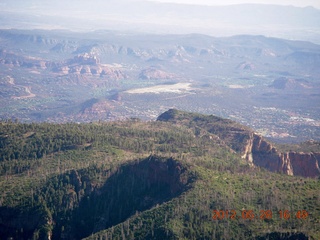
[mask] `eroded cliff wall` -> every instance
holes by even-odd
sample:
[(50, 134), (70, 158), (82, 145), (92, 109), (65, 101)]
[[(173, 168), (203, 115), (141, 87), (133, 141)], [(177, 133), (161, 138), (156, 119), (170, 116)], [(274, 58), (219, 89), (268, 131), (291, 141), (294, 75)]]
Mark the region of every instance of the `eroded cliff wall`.
[(262, 167), (274, 172), (279, 172), (284, 173), (288, 175), (294, 175), (306, 177), (316, 177), (320, 176), (320, 153), (289, 152), (281, 153), (274, 147), (260, 136), (256, 134), (252, 133), (243, 151), (243, 158), (257, 166)]

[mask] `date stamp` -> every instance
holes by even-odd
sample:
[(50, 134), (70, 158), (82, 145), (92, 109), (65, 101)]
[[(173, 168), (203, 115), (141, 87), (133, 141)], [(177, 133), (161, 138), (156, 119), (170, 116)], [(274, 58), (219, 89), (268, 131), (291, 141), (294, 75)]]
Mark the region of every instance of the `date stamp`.
[(212, 219), (215, 220), (231, 219), (232, 220), (238, 219), (251, 220), (257, 219), (264, 220), (269, 220), (274, 219), (272, 218), (276, 216), (280, 219), (287, 220), (292, 218), (295, 219), (300, 219), (304, 220), (308, 218), (309, 217), (309, 213), (305, 210), (300, 210), (293, 212), (288, 211), (290, 210), (281, 210), (275, 213), (273, 211), (269, 210), (260, 210), (258, 214), (252, 210), (242, 210), (237, 212), (236, 210), (213, 210), (212, 213)]

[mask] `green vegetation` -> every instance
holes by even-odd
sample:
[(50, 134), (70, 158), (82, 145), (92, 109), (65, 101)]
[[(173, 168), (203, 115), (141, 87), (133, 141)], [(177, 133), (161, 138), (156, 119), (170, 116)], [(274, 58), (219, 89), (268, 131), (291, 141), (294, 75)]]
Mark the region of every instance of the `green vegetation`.
[[(248, 129), (234, 122), (215, 117), (188, 113), (171, 110), (160, 116), (157, 122), (142, 122), (135, 119), (119, 122), (80, 124), (72, 123), (62, 124), (36, 123), (28, 124), (6, 121), (0, 123), (0, 233), (1, 239), (79, 239), (87, 237), (91, 239), (260, 239), (294, 237), (301, 239), (319, 239), (320, 199), (320, 180), (296, 177), (273, 173), (249, 165), (234, 149), (241, 149), (244, 139), (240, 136), (246, 136)], [(213, 219), (215, 210), (221, 210), (226, 215)], [(232, 214), (236, 214), (237, 218), (231, 219)]]
[(276, 144), (277, 148), (283, 152), (288, 152), (293, 151), (300, 152), (320, 152), (320, 142), (311, 140), (313, 141), (309, 141), (303, 142), (299, 144)]

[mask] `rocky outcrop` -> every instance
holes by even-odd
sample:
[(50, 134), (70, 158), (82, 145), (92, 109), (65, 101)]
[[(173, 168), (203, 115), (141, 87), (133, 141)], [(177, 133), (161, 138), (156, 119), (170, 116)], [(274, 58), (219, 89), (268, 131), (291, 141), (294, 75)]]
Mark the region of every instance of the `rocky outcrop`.
[(72, 59), (64, 63), (59, 63), (54, 67), (52, 69), (53, 72), (60, 75), (68, 75), (68, 74), (99, 77), (104, 77), (115, 80), (123, 79), (127, 77), (121, 70), (108, 65), (100, 64), (100, 59), (94, 55), (86, 53), (85, 54), (77, 55)]
[(314, 153), (292, 152), (281, 153), (270, 143), (261, 136), (255, 133), (250, 129), (245, 127), (230, 120), (217, 117), (212, 115), (208, 116), (204, 115), (199, 115), (185, 112), (174, 109), (170, 109), (159, 116), (157, 120), (162, 121), (171, 122), (177, 124), (183, 124), (192, 127), (196, 127), (196, 131), (199, 129), (215, 135), (226, 145), (235, 152), (240, 153), (243, 159), (246, 159), (250, 164), (268, 169), (269, 171), (283, 173), (289, 175), (296, 175), (306, 177), (315, 177), (320, 176), (320, 153)]
[(16, 56), (12, 54), (10, 56), (0, 57), (0, 64), (11, 68), (16, 67), (23, 67), (29, 69), (36, 69), (40, 70), (47, 69), (50, 64), (51, 63), (40, 59), (30, 58), (25, 58)]
[(15, 54), (6, 52), (5, 50), (0, 50), (0, 64), (11, 68), (16, 67), (21, 67), (25, 68), (29, 70), (35, 70), (42, 71), (40, 70), (50, 69), (54, 73), (60, 75), (67, 75), (71, 74), (76, 75), (80, 75), (97, 77), (101, 77), (116, 80), (124, 79), (128, 77), (119, 69), (108, 65), (100, 64), (100, 59), (96, 56), (88, 53), (80, 54), (69, 60), (65, 62), (52, 62), (30, 57), (19, 56)]
[(256, 134), (252, 133), (243, 151), (242, 157), (246, 159), (249, 162), (257, 166), (265, 168), (273, 172), (279, 172), (284, 173), (288, 175), (296, 175), (306, 177), (316, 177), (320, 176), (320, 153), (289, 152), (279, 153), (275, 147), (274, 147), (260, 136)]
[(139, 78), (142, 79), (148, 80), (151, 79), (171, 79), (175, 77), (175, 75), (171, 73), (168, 73), (164, 71), (157, 69), (153, 68), (149, 68), (144, 70), (139, 74)]
[(286, 159), (290, 161), (292, 166), (293, 171), (293, 175), (297, 175), (309, 177), (316, 177), (320, 175), (320, 167), (319, 169), (320, 163), (320, 153), (312, 153), (294, 152), (290, 152), (288, 153), (282, 154), (282, 158), (285, 160)]
[(100, 60), (97, 56), (87, 53), (83, 53), (85, 54), (80, 54), (76, 56), (71, 60), (70, 59), (69, 64), (89, 65), (96, 65), (100, 64)]
[(123, 79), (127, 77), (121, 70), (113, 68), (108, 66), (100, 65), (94, 66), (96, 65), (74, 65), (66, 66), (68, 65), (64, 65), (62, 66), (53, 68), (53, 70), (52, 71), (60, 75), (66, 75), (71, 74), (89, 76), (107, 77), (107, 78), (116, 80)]

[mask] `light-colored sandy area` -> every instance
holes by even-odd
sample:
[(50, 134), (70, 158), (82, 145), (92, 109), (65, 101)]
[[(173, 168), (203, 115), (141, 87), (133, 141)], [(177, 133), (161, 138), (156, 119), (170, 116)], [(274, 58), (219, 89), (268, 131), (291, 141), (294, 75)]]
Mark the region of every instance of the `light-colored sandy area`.
[(8, 77), (6, 78), (8, 83), (12, 85), (16, 84), (15, 83), (14, 80), (15, 79), (10, 76), (6, 76)]
[(28, 71), (31, 73), (38, 74), (42, 74), (40, 72), (35, 70)]
[(14, 99), (21, 99), (32, 98), (36, 96), (36, 95), (31, 92), (31, 87), (23, 87), (25, 88), (25, 92), (29, 95), (17, 97), (15, 96), (11, 97)]
[(154, 93), (156, 94), (163, 93), (184, 93), (191, 90), (192, 88), (190, 87), (191, 83), (175, 83), (177, 84), (165, 85), (159, 85), (151, 87), (142, 88), (129, 90), (125, 92), (132, 94)]
[(253, 87), (253, 85), (248, 85), (244, 86), (242, 85), (238, 85), (234, 84), (236, 85), (229, 85), (229, 88), (236, 89), (243, 89)]

